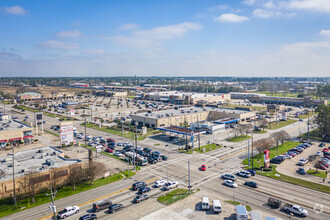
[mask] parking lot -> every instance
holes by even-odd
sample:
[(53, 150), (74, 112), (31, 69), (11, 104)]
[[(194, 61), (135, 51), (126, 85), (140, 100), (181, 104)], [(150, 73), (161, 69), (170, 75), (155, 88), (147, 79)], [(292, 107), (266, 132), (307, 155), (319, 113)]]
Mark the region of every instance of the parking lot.
[[(303, 168), (306, 172), (310, 169), (314, 169), (315, 170), (314, 164), (316, 163), (308, 161), (307, 164), (303, 165), (298, 165), (300, 160), (303, 159), (308, 159), (312, 155), (320, 154), (320, 156), (316, 156), (316, 160), (321, 160), (319, 159), (323, 158), (323, 153), (319, 153), (317, 152), (322, 152), (322, 150), (329, 147), (329, 144), (325, 144), (325, 146), (323, 147), (319, 147), (320, 142), (313, 142), (312, 146), (307, 148), (301, 153), (297, 155), (291, 159), (287, 159), (280, 164), (277, 164), (277, 171), (286, 175), (287, 175), (303, 179), (314, 182), (324, 184), (328, 184), (330, 180), (329, 181), (329, 176), (328, 174), (328, 179), (326, 179), (324, 183), (323, 182), (323, 178), (316, 176), (307, 174), (305, 175), (298, 174), (297, 171), (299, 168)], [(319, 171), (326, 172), (324, 171), (330, 172), (329, 166), (326, 170), (318, 169)]]

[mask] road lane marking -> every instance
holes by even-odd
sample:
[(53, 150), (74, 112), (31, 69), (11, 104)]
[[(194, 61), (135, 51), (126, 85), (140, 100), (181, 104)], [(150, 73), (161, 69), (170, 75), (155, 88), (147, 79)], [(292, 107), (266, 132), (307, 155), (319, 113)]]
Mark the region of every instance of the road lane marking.
[[(125, 191), (129, 190), (132, 187), (128, 187), (128, 188), (123, 189), (106, 195), (98, 198), (94, 199), (91, 200), (78, 205), (78, 207), (80, 207), (96, 201), (101, 200), (108, 197), (118, 194)], [(158, 177), (151, 179), (147, 181), (144, 182), (148, 183), (152, 182), (158, 179), (160, 178)], [(40, 220), (44, 220), (49, 218), (53, 216), (53, 214), (49, 215), (40, 219)]]

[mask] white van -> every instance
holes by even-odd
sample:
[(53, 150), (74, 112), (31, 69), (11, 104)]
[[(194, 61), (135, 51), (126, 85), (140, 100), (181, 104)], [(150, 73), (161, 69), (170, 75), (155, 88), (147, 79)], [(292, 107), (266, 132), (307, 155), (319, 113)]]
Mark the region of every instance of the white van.
[(222, 211), (221, 202), (218, 200), (213, 200), (212, 202), (213, 212), (216, 213), (221, 213)]
[(210, 207), (209, 202), (209, 198), (207, 197), (203, 197), (202, 200), (202, 209), (204, 210), (208, 210)]

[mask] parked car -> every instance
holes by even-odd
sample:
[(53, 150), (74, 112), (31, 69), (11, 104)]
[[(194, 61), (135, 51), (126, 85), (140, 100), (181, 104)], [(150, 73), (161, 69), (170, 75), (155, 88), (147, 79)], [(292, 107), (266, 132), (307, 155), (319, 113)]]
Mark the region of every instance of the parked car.
[(246, 170), (249, 172), (250, 172), (251, 176), (255, 176), (256, 175), (256, 171), (251, 169)]
[(320, 163), (319, 163), (315, 165), (315, 168), (323, 170), (326, 170), (328, 168), (326, 166)]
[(243, 177), (247, 178), (251, 176), (250, 172), (244, 170), (242, 171), (237, 172), (237, 175)]
[(225, 179), (235, 181), (237, 179), (234, 175), (230, 174), (224, 174), (220, 177), (223, 179)]
[(244, 185), (249, 186), (253, 188), (257, 188), (258, 186), (259, 185), (255, 182), (252, 181), (248, 182), (248, 181), (244, 183)]
[(123, 156), (123, 154), (117, 151), (117, 152), (114, 153), (114, 156), (121, 157)]
[(124, 205), (122, 204), (114, 204), (110, 206), (108, 210), (109, 213), (113, 213), (121, 210), (124, 209)]
[(144, 182), (137, 182), (132, 185), (132, 190), (136, 191), (137, 190), (140, 188), (146, 187), (148, 185)]
[(277, 164), (283, 163), (282, 162), (282, 160), (274, 158), (273, 157), (270, 161), (270, 163)]
[(164, 180), (158, 180), (156, 181), (154, 186), (157, 188), (162, 187), (168, 182)]
[(96, 220), (97, 218), (98, 217), (94, 214), (87, 214), (82, 216), (78, 219), (81, 220)]
[(75, 214), (79, 212), (79, 207), (77, 206), (69, 206), (67, 207), (63, 210), (59, 212), (58, 212), (57, 216), (59, 217), (57, 218), (63, 219), (70, 216)]
[(145, 194), (141, 194), (143, 195), (138, 195), (138, 196), (134, 198), (133, 202), (136, 203), (142, 202), (143, 201), (149, 199), (149, 196)]
[(319, 147), (324, 147), (325, 145), (325, 143), (321, 143), (320, 142)]
[(306, 172), (304, 168), (300, 168), (296, 171), (298, 174), (305, 175), (306, 173)]
[(113, 149), (112, 148), (108, 148), (104, 151), (111, 153), (113, 152)]
[(160, 156), (163, 161), (167, 161), (169, 159), (164, 155), (162, 155)]
[(202, 171), (206, 171), (206, 166), (205, 165), (201, 165), (200, 170)]
[(308, 160), (306, 159), (300, 159), (298, 163), (297, 164), (297, 165), (302, 166), (306, 165), (308, 162)]
[(317, 156), (321, 156), (323, 154), (321, 153), (323, 152), (320, 151), (316, 152), (315, 156), (316, 155)]
[(112, 202), (110, 200), (106, 199), (93, 203), (93, 212), (98, 212), (102, 210), (107, 209), (111, 204), (112, 206)]
[(164, 184), (164, 189), (166, 190), (170, 190), (171, 189), (179, 186), (179, 183), (176, 181), (168, 181), (168, 182)]
[(138, 189), (138, 194), (143, 194), (147, 192), (151, 191), (151, 188), (147, 187), (143, 187)]
[(230, 187), (235, 188), (238, 186), (234, 181), (230, 180), (225, 180), (224, 183), (224, 185), (226, 185)]

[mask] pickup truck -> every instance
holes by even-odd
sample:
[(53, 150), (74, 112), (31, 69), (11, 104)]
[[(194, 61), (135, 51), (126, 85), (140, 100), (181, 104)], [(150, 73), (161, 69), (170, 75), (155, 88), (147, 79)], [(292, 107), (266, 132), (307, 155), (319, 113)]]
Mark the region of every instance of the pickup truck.
[(283, 207), (283, 210), (288, 212), (291, 213), (304, 217), (307, 217), (308, 215), (308, 211), (302, 208), (298, 205), (285, 204)]
[(67, 207), (63, 210), (57, 213), (59, 214), (57, 216), (61, 219), (63, 219), (74, 214), (78, 213), (79, 211), (79, 207), (77, 206), (69, 206)]
[(170, 190), (171, 189), (179, 186), (179, 183), (176, 181), (169, 181), (165, 184), (164, 185), (164, 189), (166, 190)]

